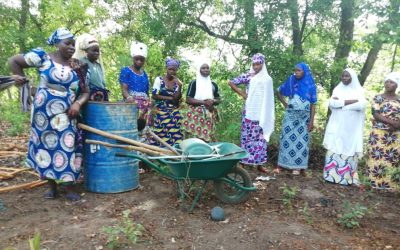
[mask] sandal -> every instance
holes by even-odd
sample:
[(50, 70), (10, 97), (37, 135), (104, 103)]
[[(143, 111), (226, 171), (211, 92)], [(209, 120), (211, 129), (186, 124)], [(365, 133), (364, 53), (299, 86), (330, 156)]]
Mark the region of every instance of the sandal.
[(79, 194), (71, 192), (70, 192), (66, 194), (65, 198), (71, 201), (78, 201), (82, 198), (81, 197)]
[(139, 174), (143, 174), (146, 173), (146, 170), (142, 168), (139, 168), (138, 171)]
[(273, 173), (276, 174), (280, 174), (282, 170), (281, 167), (277, 166), (278, 167), (274, 168)]
[(257, 170), (263, 173), (268, 173), (269, 172), (267, 168), (266, 168), (261, 165), (259, 165), (258, 167), (257, 165)]
[(300, 175), (300, 170), (293, 170), (292, 172), (292, 176), (293, 175), (297, 176)]
[(57, 190), (51, 189), (49, 190), (44, 194), (44, 198), (47, 199), (55, 199), (57, 196)]

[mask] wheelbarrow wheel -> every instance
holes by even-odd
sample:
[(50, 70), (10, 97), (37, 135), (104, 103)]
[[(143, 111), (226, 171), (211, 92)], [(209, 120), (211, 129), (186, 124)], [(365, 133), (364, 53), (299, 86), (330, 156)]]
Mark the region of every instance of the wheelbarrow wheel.
[[(214, 190), (218, 198), (222, 201), (226, 203), (233, 204), (238, 204), (243, 202), (247, 200), (250, 195), (249, 191), (243, 190), (234, 186), (227, 182), (222, 180), (217, 180), (219, 181), (214, 181)], [(236, 166), (231, 169), (228, 172), (224, 177), (235, 183), (240, 186), (247, 187), (252, 187), (251, 177), (246, 170), (238, 166)]]

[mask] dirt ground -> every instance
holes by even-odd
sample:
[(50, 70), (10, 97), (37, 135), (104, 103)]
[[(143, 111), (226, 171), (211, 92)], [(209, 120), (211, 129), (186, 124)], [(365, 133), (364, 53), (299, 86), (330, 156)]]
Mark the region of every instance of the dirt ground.
[[(353, 187), (346, 187), (325, 183), (322, 178), (321, 170), (324, 153), (322, 150), (312, 150), (311, 161), (307, 177), (293, 176), (286, 172), (276, 175), (276, 179), (263, 182), (253, 181), (258, 189), (251, 196), (247, 202), (237, 205), (228, 205), (221, 202), (213, 195), (212, 185), (208, 186), (206, 193), (192, 213), (188, 213), (177, 200), (175, 183), (154, 172), (140, 174), (140, 189), (118, 194), (99, 194), (87, 192), (81, 184), (78, 188), (83, 196), (82, 201), (70, 202), (63, 197), (53, 200), (45, 200), (42, 195), (46, 190), (46, 186), (0, 194), (0, 249), (29, 249), (28, 240), (38, 231), (41, 235), (41, 247), (45, 249), (107, 249), (107, 234), (103, 231), (103, 227), (115, 225), (121, 221), (122, 212), (129, 209), (132, 222), (143, 224), (144, 230), (136, 245), (122, 245), (121, 249), (400, 249), (400, 197), (398, 193), (381, 192)], [(343, 215), (343, 206), (345, 202), (362, 205), (368, 208), (367, 214), (361, 219), (359, 228), (346, 229), (336, 221)], [(27, 173), (23, 173), (11, 180), (0, 181), (0, 187), (33, 180), (37, 177)], [(284, 205), (285, 198), (282, 188), (285, 184), (289, 187), (295, 187), (299, 190), (292, 201), (292, 206)], [(0, 158), (0, 167), (22, 167), (23, 157)], [(226, 220), (216, 223), (210, 219), (210, 210), (217, 205), (225, 210)], [(253, 179), (260, 174), (255, 169), (248, 169)], [(0, 133), (0, 141), (4, 143), (11, 139)], [(20, 140), (22, 146), (26, 141), (26, 137), (18, 137), (13, 140)], [(272, 148), (270, 162), (274, 162), (276, 154)]]

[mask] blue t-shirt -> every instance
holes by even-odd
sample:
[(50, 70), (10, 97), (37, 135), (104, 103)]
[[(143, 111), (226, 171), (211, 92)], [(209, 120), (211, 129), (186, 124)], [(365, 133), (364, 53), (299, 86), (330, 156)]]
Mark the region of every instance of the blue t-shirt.
[(137, 74), (131, 69), (128, 67), (126, 67), (122, 68), (120, 73), (119, 80), (120, 84), (127, 84), (128, 86), (128, 90), (129, 94), (134, 96), (144, 94), (146, 94), (147, 97), (149, 93), (149, 80), (147, 75), (145, 71), (144, 72), (143, 70), (141, 75)]

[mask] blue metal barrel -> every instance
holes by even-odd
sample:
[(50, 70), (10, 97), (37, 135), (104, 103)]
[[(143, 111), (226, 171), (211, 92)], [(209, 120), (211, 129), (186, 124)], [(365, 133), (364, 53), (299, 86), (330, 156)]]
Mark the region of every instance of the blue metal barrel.
[[(100, 145), (85, 144), (84, 149), (84, 157), (85, 185), (88, 191), (99, 193), (117, 193), (131, 190), (139, 187), (138, 160), (127, 157), (116, 157), (115, 154), (119, 152), (126, 152), (124, 149), (110, 148)], [(84, 118), (84, 123), (92, 127), (127, 138), (136, 140), (138, 139), (137, 122), (137, 109), (135, 105), (124, 103), (94, 102), (89, 102), (84, 108), (83, 114)], [(116, 140), (111, 139), (86, 131), (84, 137), (87, 139), (98, 140), (110, 143), (117, 144)]]

